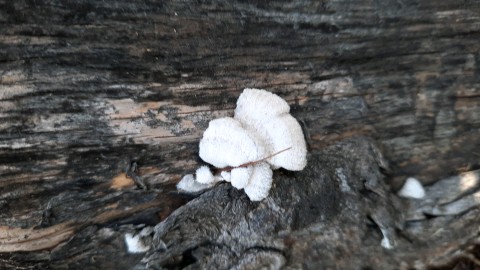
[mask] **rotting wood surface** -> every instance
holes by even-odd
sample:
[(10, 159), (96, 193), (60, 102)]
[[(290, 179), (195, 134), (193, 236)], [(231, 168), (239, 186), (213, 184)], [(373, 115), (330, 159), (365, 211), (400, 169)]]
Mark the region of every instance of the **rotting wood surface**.
[[(135, 2), (129, 1), (0, 1), (0, 220), (2, 251), (36, 250), (28, 253), (2, 253), (0, 263), (7, 267), (47, 267), (51, 261), (66, 259), (93, 265), (106, 265), (115, 249), (125, 248), (120, 234), (139, 224), (155, 225), (189, 199), (175, 194), (173, 186), (184, 174), (192, 172), (201, 162), (198, 157), (198, 141), (211, 119), (232, 115), (237, 97), (244, 87), (264, 88), (286, 98), (304, 130), (311, 155), (348, 138), (360, 135), (373, 138), (390, 164), (389, 183), (396, 187), (406, 176), (414, 176), (427, 183), (452, 175), (478, 168), (480, 156), (478, 135), (480, 126), (480, 4), (476, 1), (309, 1), (276, 3), (225, 1), (196, 2), (152, 1)], [(137, 175), (148, 186), (147, 190), (136, 188), (131, 175)], [(31, 236), (40, 241), (30, 245), (14, 241), (19, 237)], [(135, 264), (141, 255), (126, 255), (121, 259)], [(67, 243), (72, 247), (69, 253), (53, 252)], [(82, 249), (83, 241), (89, 241), (88, 249)], [(101, 245), (106, 241), (114, 244), (107, 248)], [(40, 236), (53, 235), (47, 242)], [(454, 251), (459, 247), (451, 238)]]

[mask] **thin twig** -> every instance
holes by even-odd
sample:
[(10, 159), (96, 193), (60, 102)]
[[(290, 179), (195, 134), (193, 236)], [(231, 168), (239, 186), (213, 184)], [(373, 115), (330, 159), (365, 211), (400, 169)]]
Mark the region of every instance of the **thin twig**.
[(217, 169), (217, 174), (218, 172), (227, 171), (231, 171), (232, 169), (239, 168), (244, 168), (258, 163), (266, 160), (270, 158), (288, 150), (292, 148), (293, 147), (289, 147), (287, 148), (282, 150), (268, 156), (258, 160), (245, 163), (235, 167), (231, 166), (226, 167)]

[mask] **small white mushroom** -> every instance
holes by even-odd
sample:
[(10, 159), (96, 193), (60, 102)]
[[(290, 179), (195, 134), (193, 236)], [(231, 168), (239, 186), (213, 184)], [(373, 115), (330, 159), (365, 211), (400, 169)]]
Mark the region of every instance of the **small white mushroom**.
[(200, 183), (203, 184), (209, 184), (215, 182), (215, 180), (214, 176), (210, 170), (208, 166), (200, 166), (196, 171), (196, 176), (195, 180)]
[(252, 174), (253, 170), (252, 166), (247, 166), (249, 167), (244, 167), (236, 168), (232, 169), (231, 172), (230, 176), (231, 176), (230, 180), (232, 185), (233, 186), (238, 189), (243, 189), (249, 182), (249, 180)]
[(202, 184), (196, 181), (194, 176), (191, 174), (187, 174), (182, 178), (180, 182), (178, 182), (176, 186), (179, 191), (190, 193), (195, 193), (206, 189), (211, 187), (213, 185), (209, 184)]
[(408, 177), (402, 188), (398, 191), (398, 195), (403, 197), (416, 199), (420, 199), (424, 197), (425, 195), (425, 191), (421, 183), (416, 179), (412, 177)]

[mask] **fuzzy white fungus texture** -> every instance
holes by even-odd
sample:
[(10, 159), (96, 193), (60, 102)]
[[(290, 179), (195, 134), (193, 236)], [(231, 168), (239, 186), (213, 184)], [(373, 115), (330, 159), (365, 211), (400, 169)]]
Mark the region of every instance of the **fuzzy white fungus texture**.
[(125, 237), (125, 242), (129, 253), (143, 253), (149, 250), (149, 246), (146, 246), (142, 241), (140, 235), (134, 235), (130, 233), (126, 233), (124, 237)]
[(196, 171), (196, 181), (202, 184), (209, 184), (215, 182), (214, 176), (208, 167), (209, 166), (200, 166)]
[(289, 114), (290, 108), (286, 101), (274, 94), (263, 90), (246, 88), (238, 99), (234, 118), (240, 122), (250, 133), (257, 134), (260, 138), (269, 154), (277, 153), (291, 146), (291, 149), (268, 159), (268, 163), (275, 167), (281, 167), (288, 170), (295, 171), (301, 171), (306, 165), (306, 144), (302, 130), (295, 118)]
[(199, 192), (213, 186), (212, 184), (203, 184), (198, 182), (192, 174), (186, 174), (177, 185), (177, 189), (184, 192), (193, 193)]
[(206, 162), (217, 168), (218, 174), (214, 175), (207, 166), (200, 167), (196, 172), (196, 178), (191, 175), (187, 175), (178, 183), (177, 188), (186, 192), (196, 192), (212, 186), (219, 181), (231, 182), (232, 186), (238, 189), (243, 189), (251, 201), (260, 201), (267, 197), (272, 184), (272, 169), (282, 168), (294, 171), (301, 171), (306, 165), (307, 161), (306, 157), (307, 151), (304, 136), (300, 125), (289, 112), (290, 108), (287, 102), (278, 96), (264, 90), (246, 88), (239, 97), (233, 118), (228, 117), (212, 120), (204, 133), (199, 146), (199, 156)]
[(412, 177), (408, 177), (402, 188), (398, 191), (398, 195), (403, 197), (417, 199), (422, 199), (425, 195), (425, 191), (420, 181)]
[(232, 118), (227, 117), (223, 118), (217, 119), (211, 121), (200, 142), (199, 149), (199, 154), (202, 159), (207, 162), (218, 168), (223, 168), (229, 166), (235, 167), (251, 161), (261, 159), (266, 153), (263, 145), (255, 135), (247, 131), (239, 122)]

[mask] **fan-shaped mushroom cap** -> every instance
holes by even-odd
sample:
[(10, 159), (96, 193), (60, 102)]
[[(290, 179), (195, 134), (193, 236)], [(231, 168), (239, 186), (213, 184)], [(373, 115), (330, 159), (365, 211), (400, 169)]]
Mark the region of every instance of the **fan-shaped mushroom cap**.
[(237, 101), (237, 106), (235, 110), (235, 118), (244, 120), (255, 119), (258, 121), (262, 121), (271, 117), (285, 113), (289, 113), (290, 108), (287, 102), (283, 99), (277, 95), (267, 91), (260, 89), (246, 88), (242, 93)]
[(273, 173), (269, 165), (265, 162), (261, 162), (253, 165), (253, 170), (248, 183), (246, 187), (244, 188), (245, 192), (251, 201), (258, 201), (262, 200), (267, 197), (272, 184), (272, 177)]
[(254, 134), (251, 134), (243, 128), (241, 124), (236, 119), (226, 117), (226, 118), (215, 119), (211, 121), (200, 142), (199, 149), (199, 155), (205, 162), (209, 163), (218, 168), (222, 168), (230, 166), (234, 167), (260, 159), (265, 156), (265, 150), (262, 142), (258, 140)]
[(303, 132), (297, 120), (289, 114), (289, 106), (283, 99), (276, 95), (264, 90), (256, 89), (245, 89), (238, 99), (234, 118), (241, 122), (243, 127), (247, 129), (249, 133), (256, 134), (265, 145), (268, 155), (274, 154), (290, 147), (290, 149), (272, 157), (267, 160), (273, 167), (282, 167), (288, 170), (298, 171), (303, 169), (306, 165), (306, 156), (307, 150)]
[(263, 135), (269, 138), (266, 142), (267, 144), (267, 149), (271, 149), (271, 153), (276, 153), (288, 148), (292, 148), (272, 157), (267, 160), (271, 165), (293, 171), (298, 171), (303, 169), (307, 164), (306, 155), (307, 151), (303, 133), (299, 124), (290, 114), (285, 114), (277, 117), (276, 116), (274, 121), (268, 121), (264, 123), (264, 130), (267, 132), (262, 132)]

